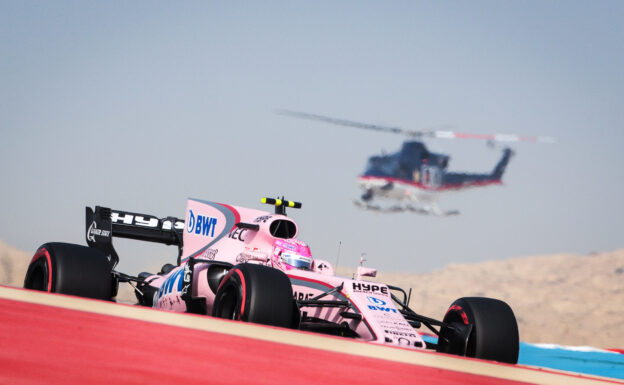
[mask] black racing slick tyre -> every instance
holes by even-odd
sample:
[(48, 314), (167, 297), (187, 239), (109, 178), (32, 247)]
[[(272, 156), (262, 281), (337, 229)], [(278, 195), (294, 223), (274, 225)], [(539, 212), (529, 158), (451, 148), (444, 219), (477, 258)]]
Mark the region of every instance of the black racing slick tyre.
[(513, 364), (517, 363), (519, 350), (519, 336), (517, 322), (513, 312), (509, 305), (502, 301), (495, 299), (479, 297), (467, 297), (456, 300), (449, 308), (442, 322), (452, 327), (441, 327), (437, 351)]
[(115, 295), (116, 289), (112, 273), (112, 267), (105, 254), (96, 249), (79, 245), (64, 243), (46, 243), (39, 248), (29, 264), (24, 283), (24, 288), (97, 299), (104, 299), (108, 300)]
[(287, 276), (279, 270), (265, 266), (245, 263), (234, 266), (225, 276), (218, 287), (213, 305), (212, 315), (216, 317), (282, 327), (293, 328), (298, 327), (298, 309), (294, 301), (291, 283)]

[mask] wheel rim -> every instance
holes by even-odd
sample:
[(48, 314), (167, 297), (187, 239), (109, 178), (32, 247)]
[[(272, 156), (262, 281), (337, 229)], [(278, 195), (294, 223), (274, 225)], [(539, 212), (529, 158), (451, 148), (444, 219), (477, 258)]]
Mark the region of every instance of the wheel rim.
[(30, 273), (27, 281), (25, 287), (29, 289), (43, 291), (47, 291), (48, 287), (48, 279), (47, 264), (43, 263), (40, 263), (33, 267)]
[(238, 290), (233, 286), (230, 285), (223, 290), (218, 306), (216, 315), (220, 318), (235, 320), (240, 319), (239, 308), (238, 304), (239, 300)]
[[(456, 339), (458, 338), (452, 330), (442, 327), (439, 337), (439, 351), (447, 353), (471, 357), (474, 357), (474, 337), (473, 339), (474, 328), (471, 332), (465, 346), (463, 341)], [(444, 316), (443, 322), (453, 327), (463, 327), (466, 325), (460, 313), (455, 311), (450, 311)], [(472, 348), (471, 345), (471, 339), (472, 341)]]

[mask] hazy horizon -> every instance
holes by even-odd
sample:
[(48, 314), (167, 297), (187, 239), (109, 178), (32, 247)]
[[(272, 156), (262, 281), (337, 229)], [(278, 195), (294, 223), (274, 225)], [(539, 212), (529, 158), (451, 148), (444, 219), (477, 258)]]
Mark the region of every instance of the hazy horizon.
[[(304, 203), (302, 210), (288, 210), (316, 256), (334, 262), (341, 241), (340, 265), (354, 267), (364, 252), (370, 266), (387, 271), (427, 271), (455, 263), (564, 252), (580, 254), (624, 248), (620, 220), (624, 214), (618, 195), (624, 189), (623, 166), (624, 69), (624, 3), (618, 1), (514, 2), (273, 2), (269, 3), (161, 2), (0, 1), (0, 46), (4, 54), (0, 74), (0, 176), (1, 240), (29, 252), (48, 240), (84, 243), (84, 207), (98, 205), (159, 216), (184, 216), (186, 198), (193, 197), (270, 211), (258, 202), (262, 196), (281, 196)], [(403, 137), (293, 119), (273, 114), (282, 108), (413, 129), (443, 127), (465, 132), (554, 136), (559, 142), (551, 145), (517, 144), (502, 185), (442, 195), (441, 208), (461, 211), (458, 217), (440, 218), (407, 214), (381, 214), (358, 210), (350, 201), (360, 194), (355, 181), (370, 155), (399, 150)], [(428, 140), (430, 150), (451, 155), (450, 170), (488, 173), (499, 159), (500, 151), (487, 148), (483, 142)], [(115, 241), (121, 258), (120, 269), (130, 273), (175, 259), (175, 249), (122, 240)]]

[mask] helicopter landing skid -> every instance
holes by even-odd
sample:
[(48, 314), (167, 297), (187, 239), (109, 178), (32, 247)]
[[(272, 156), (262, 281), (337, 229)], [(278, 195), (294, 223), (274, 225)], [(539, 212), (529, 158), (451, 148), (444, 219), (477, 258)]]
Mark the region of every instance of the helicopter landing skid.
[(354, 205), (362, 209), (379, 212), (387, 213), (410, 212), (423, 215), (446, 216), (459, 215), (459, 210), (441, 211), (438, 207), (428, 208), (421, 207), (417, 207), (410, 205), (397, 205), (385, 207), (382, 207), (378, 205), (373, 205), (369, 203), (354, 199), (353, 201)]

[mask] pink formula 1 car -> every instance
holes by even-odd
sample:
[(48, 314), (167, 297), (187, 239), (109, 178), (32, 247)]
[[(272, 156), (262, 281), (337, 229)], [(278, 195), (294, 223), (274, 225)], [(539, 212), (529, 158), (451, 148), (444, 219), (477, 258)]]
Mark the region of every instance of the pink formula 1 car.
[[(139, 304), (169, 311), (186, 312), (354, 338), (375, 343), (414, 349), (433, 349), (437, 351), (510, 363), (517, 363), (519, 347), (518, 329), (514, 314), (507, 304), (496, 299), (469, 297), (459, 299), (452, 304), (441, 321), (419, 315), (408, 307), (409, 298), (405, 291), (398, 287), (362, 280), (362, 276), (374, 276), (375, 270), (359, 267), (356, 279), (336, 276), (329, 262), (314, 258), (307, 244), (297, 239), (298, 225), (285, 214), (286, 207), (301, 208), (301, 203), (263, 198), (263, 203), (275, 205), (275, 213), (194, 199), (188, 199), (185, 221), (171, 217), (160, 219), (150, 215), (119, 211), (96, 206), (94, 210), (87, 207), (86, 236), (88, 247), (63, 243), (46, 243), (39, 248), (29, 265), (24, 284), (25, 288), (110, 300), (116, 296), (119, 282), (127, 282), (134, 285)], [(114, 270), (119, 259), (112, 243), (113, 236), (179, 246), (177, 266), (166, 264), (158, 274), (141, 273), (137, 276), (127, 275)], [(425, 341), (419, 329), (423, 327), (438, 336), (438, 342)]]

